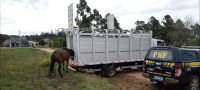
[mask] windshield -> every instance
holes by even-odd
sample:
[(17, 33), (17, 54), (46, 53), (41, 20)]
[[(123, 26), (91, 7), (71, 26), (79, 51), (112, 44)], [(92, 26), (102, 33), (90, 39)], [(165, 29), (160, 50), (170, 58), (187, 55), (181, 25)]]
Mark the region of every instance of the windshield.
[(165, 46), (165, 43), (161, 41), (157, 41), (158, 46)]
[(172, 51), (168, 50), (152, 50), (148, 56), (147, 57), (148, 59), (157, 60), (166, 60), (164, 61), (172, 60)]

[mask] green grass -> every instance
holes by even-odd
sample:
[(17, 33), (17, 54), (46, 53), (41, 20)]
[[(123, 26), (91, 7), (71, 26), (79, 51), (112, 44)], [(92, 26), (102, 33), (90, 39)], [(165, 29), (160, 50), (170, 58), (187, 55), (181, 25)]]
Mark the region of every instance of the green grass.
[[(109, 80), (106, 78), (102, 78), (93, 74), (74, 72), (71, 71), (67, 73), (63, 72), (64, 77), (65, 78), (61, 79), (56, 69), (56, 76), (52, 78), (53, 77), (48, 77), (48, 73), (50, 60), (50, 54), (46, 53), (46, 52), (31, 48), (0, 48), (0, 90), (119, 90), (119, 87), (117, 87), (109, 83)], [(56, 68), (57, 70), (57, 66), (56, 64)]]

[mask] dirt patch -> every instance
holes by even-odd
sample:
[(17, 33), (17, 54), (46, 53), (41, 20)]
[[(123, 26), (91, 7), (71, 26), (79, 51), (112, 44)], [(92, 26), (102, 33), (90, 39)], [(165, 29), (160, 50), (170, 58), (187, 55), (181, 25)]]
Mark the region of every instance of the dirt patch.
[(152, 84), (149, 79), (143, 77), (142, 74), (142, 70), (137, 69), (133, 69), (131, 70), (118, 70), (118, 72), (116, 76), (112, 77), (109, 79), (111, 83), (115, 85), (120, 87), (123, 90), (183, 90), (183, 86), (182, 86), (177, 83), (164, 83), (164, 85), (158, 86)]
[(51, 53), (54, 53), (52, 52), (56, 50), (49, 48), (37, 48), (37, 49)]
[(142, 76), (141, 70), (135, 69), (133, 70), (119, 70), (117, 75), (116, 76), (111, 78), (110, 81), (113, 84), (118, 86), (123, 90), (153, 90), (157, 89), (155, 87), (151, 85), (150, 81)]

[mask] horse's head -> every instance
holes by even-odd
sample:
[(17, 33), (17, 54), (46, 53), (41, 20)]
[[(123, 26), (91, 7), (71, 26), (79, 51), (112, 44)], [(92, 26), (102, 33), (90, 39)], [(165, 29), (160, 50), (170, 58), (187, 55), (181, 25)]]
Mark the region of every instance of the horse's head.
[(65, 50), (70, 54), (71, 58), (71, 60), (74, 60), (74, 50), (73, 49), (63, 48)]
[(74, 60), (74, 50), (70, 49), (67, 51), (69, 51), (71, 58), (71, 60)]

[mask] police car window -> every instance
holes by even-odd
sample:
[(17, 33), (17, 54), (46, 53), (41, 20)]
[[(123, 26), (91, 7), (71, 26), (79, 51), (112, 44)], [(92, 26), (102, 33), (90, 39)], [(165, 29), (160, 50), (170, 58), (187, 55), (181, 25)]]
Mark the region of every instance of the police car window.
[(164, 61), (172, 60), (172, 52), (168, 50), (152, 50), (147, 58), (149, 59), (156, 60), (166, 60)]
[(185, 61), (197, 60), (198, 58), (197, 57), (197, 53), (194, 51), (182, 51), (182, 60)]

